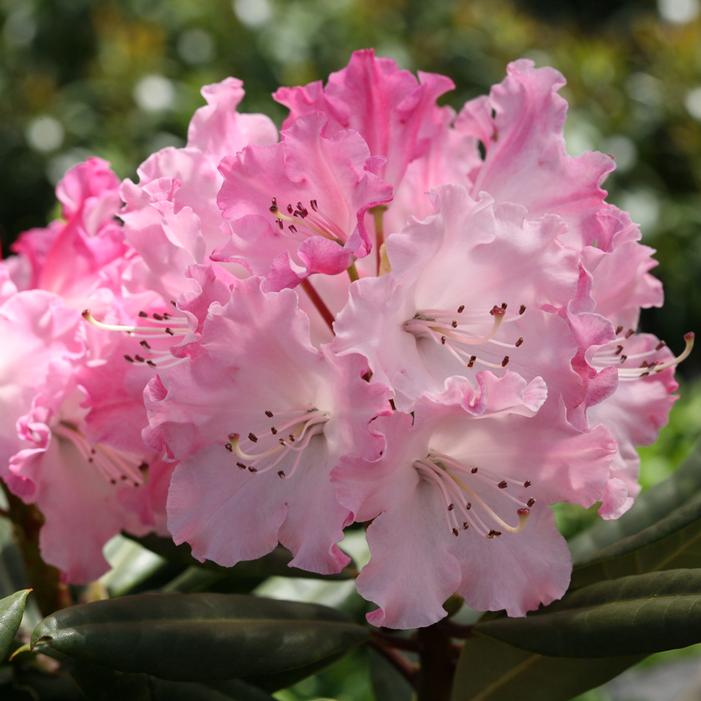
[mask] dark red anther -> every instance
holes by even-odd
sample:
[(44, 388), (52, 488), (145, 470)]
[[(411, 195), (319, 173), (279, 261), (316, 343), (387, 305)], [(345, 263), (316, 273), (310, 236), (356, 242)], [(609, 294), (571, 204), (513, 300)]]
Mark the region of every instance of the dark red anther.
[(143, 341), (140, 341), (140, 345), (144, 348), (149, 349), (151, 348), (150, 344), (145, 340), (141, 340)]
[(471, 368), (474, 366), (476, 360), (476, 356), (475, 355), (471, 355), (470, 357), (466, 367)]
[(267, 410), (263, 413), (269, 418), (272, 418), (273, 416), (273, 412), (269, 410)]
[(498, 488), (501, 489), (505, 489), (508, 485), (507, 481), (503, 480), (502, 481), (498, 483)]
[(164, 316), (158, 313), (153, 313), (152, 316), (155, 320), (162, 321), (164, 320)]
[(614, 355), (618, 356), (619, 355), (622, 353), (624, 346), (620, 344), (618, 346), (617, 344), (615, 351), (614, 350)]
[(478, 467), (473, 467), (471, 470), (471, 474), (476, 474), (478, 471)]
[(292, 233), (297, 233), (297, 229), (295, 225), (291, 224), (288, 225), (288, 230)]
[(445, 336), (441, 336), (441, 344), (444, 345), (446, 344), (446, 340), (447, 340)]
[(466, 530), (469, 528), (469, 523), (466, 521), (464, 521), (462, 525), (463, 525), (463, 529)]
[(283, 470), (279, 470), (277, 473), (278, 477), (282, 479), (286, 478), (284, 477), (286, 476), (284, 471)]
[(252, 473), (256, 473), (257, 472), (257, 468), (253, 467), (254, 466), (249, 466), (248, 469), (248, 471)]
[(141, 363), (145, 362), (145, 359), (141, 356), (137, 354), (134, 355), (134, 360), (137, 362)]
[(631, 328), (626, 331), (625, 336), (626, 339), (631, 337), (631, 336), (635, 334), (635, 330)]
[(623, 363), (627, 361), (628, 357), (626, 354), (622, 354), (620, 357), (620, 363)]
[(448, 511), (453, 511), (455, 507), (455, 505), (453, 503), (450, 503), (448, 506)]
[(467, 502), (465, 506), (466, 510), (470, 511), (472, 506), (471, 502)]
[(247, 465), (241, 462), (236, 462), (236, 464), (240, 469), (245, 470), (247, 469)]
[(460, 314), (464, 311), (466, 305), (462, 304), (457, 308), (457, 313)]
[(530, 487), (532, 483), (530, 480), (526, 480), (523, 485), (525, 487), (523, 488), (527, 488)]
[(510, 360), (510, 357), (507, 355), (506, 354), (502, 360), (501, 365), (502, 367), (506, 367), (508, 364)]
[(173, 331), (169, 328), (171, 327), (166, 327), (165, 329), (165, 333), (171, 336), (173, 336), (175, 335)]
[(229, 442), (228, 441), (225, 445), (225, 449), (230, 452), (234, 451), (233, 450), (233, 447), (231, 443)]
[(457, 537), (459, 534), (459, 532), (457, 528), (452, 528), (452, 534)]
[(138, 314), (139, 317), (143, 318), (147, 318), (148, 316), (148, 314), (144, 311), (139, 311)]
[(523, 337), (519, 337), (515, 343), (515, 347), (519, 347), (523, 344), (524, 340)]
[(528, 507), (532, 507), (535, 503), (535, 499), (534, 498), (530, 498), (526, 503)]
[(253, 432), (249, 432), (248, 437), (251, 442), (256, 443), (257, 443), (258, 439), (258, 438)]
[(134, 362), (134, 360), (130, 355), (126, 355), (126, 354), (123, 356), (126, 361), (132, 363)]
[(293, 213), (294, 209), (291, 204), (288, 204), (287, 207), (287, 211), (291, 216)]
[(451, 325), (453, 328), (457, 328), (458, 327), (458, 323), (457, 320), (453, 320), (451, 323)]
[(522, 315), (526, 310), (526, 305), (521, 305), (519, 309), (519, 315)]
[(276, 219), (276, 223), (277, 223), (279, 229), (282, 230), (284, 229), (283, 223), (281, 219)]
[(312, 210), (316, 212), (318, 211), (318, 204), (316, 200), (315, 199), (311, 199), (309, 203)]
[(146, 362), (147, 365), (153, 368), (157, 367), (155, 362), (149, 359)]
[(618, 325), (615, 330), (615, 334), (618, 335), (623, 331), (623, 327), (622, 325)]

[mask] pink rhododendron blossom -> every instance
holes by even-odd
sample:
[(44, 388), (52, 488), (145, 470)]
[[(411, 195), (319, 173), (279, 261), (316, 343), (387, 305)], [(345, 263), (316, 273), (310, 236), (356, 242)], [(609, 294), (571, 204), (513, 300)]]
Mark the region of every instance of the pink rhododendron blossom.
[(274, 95), (276, 100), (290, 109), (290, 115), (284, 126), (288, 128), (300, 118), (311, 113), (321, 112), (327, 116), (330, 125), (340, 130), (350, 129), (358, 132), (368, 145), (371, 154), (385, 159), (380, 174), (393, 186), (399, 185), (409, 163), (425, 153), (443, 122), (443, 110), (435, 105), (438, 97), (455, 87), (448, 77), (420, 72), (418, 80), (408, 71), (400, 69), (392, 59), (376, 58), (373, 50), (361, 50), (354, 52), (347, 67), (330, 75), (326, 87), (319, 81), (302, 87), (279, 88)]
[(375, 174), (378, 165), (362, 138), (355, 131), (343, 130), (328, 133), (326, 117), (317, 112), (297, 120), (283, 132), (281, 143), (266, 147), (249, 147), (236, 156), (222, 161), (220, 168), (225, 180), (218, 199), (223, 214), (231, 223), (234, 234), (229, 245), (216, 255), (238, 261), (253, 273), (268, 278), (271, 289), (291, 288), (311, 273), (337, 274), (349, 267), (355, 259), (369, 254), (372, 243), (365, 227), (366, 211), (390, 201), (392, 189)]
[(199, 341), (200, 351), (189, 361), (160, 374), (147, 387), (146, 402), (151, 422), (149, 441), (180, 461), (173, 477), (168, 506), (169, 527), (176, 542), (189, 542), (194, 556), (227, 565), (265, 555), (280, 542), (294, 553), (293, 565), (328, 574), (340, 570), (349, 560), (337, 547), (349, 514), (336, 500), (329, 474), (342, 457), (358, 453), (369, 460), (377, 457), (383, 444), (369, 430), (370, 419), (389, 407), (385, 387), (365, 382), (366, 364), (360, 356), (336, 358), (325, 348), (317, 349), (309, 343), (308, 319), (298, 308), (297, 295), (291, 291), (264, 293), (254, 277), (235, 288), (227, 304), (212, 304)]
[(551, 368), (566, 377), (576, 378), (561, 350), (550, 348), (551, 341), (541, 328), (549, 322), (543, 308), (564, 305), (577, 289), (577, 256), (558, 241), (565, 227), (556, 217), (527, 222), (523, 208), (511, 205), (495, 206), (488, 196), (474, 202), (462, 187), (445, 186), (436, 197), (436, 214), (387, 239), (388, 257), (392, 272), (379, 278), (364, 278), (352, 286), (349, 303), (337, 318), (335, 347), (338, 352), (352, 351), (365, 354), (375, 375), (395, 388), (402, 409), (426, 391), (442, 387), (445, 378), (460, 374), (474, 375), (479, 369), (514, 367), (530, 379), (540, 374), (541, 366), (557, 360), (559, 350), (562, 368)]
[(349, 559), (337, 546), (351, 522), (365, 523), (371, 558), (356, 580), (361, 595), (378, 606), (367, 618), (376, 625), (405, 628), (429, 625), (445, 616), (444, 601), (457, 593), (473, 608), (521, 616), (564, 595), (571, 573), (570, 555), (549, 508), (558, 501), (597, 508), (601, 518), (617, 518), (631, 506), (639, 490), (637, 446), (654, 441), (676, 398), (675, 366), (691, 352), (693, 333), (677, 357), (661, 340), (638, 330), (641, 309), (662, 305), (662, 287), (651, 273), (656, 261), (628, 214), (606, 202), (602, 183), (614, 163), (604, 154), (569, 155), (563, 138), (567, 104), (558, 93), (565, 81), (557, 71), (522, 60), (510, 64), (503, 81), (456, 112), (436, 102), (453, 84), (444, 76), (411, 73), (365, 49), (325, 82), (278, 90), (273, 97), (290, 110), (279, 134), (269, 117), (239, 112), (244, 87), (235, 77), (202, 88), (206, 103), (192, 115), (185, 148), (164, 148), (143, 161), (134, 180), (120, 182), (105, 162), (94, 157), (70, 170), (56, 188), (62, 218), (20, 235), (11, 257), (0, 261), (0, 416), (0, 476), (9, 490), (42, 511), (41, 552), (71, 582), (87, 582), (104, 572), (103, 544), (116, 533), (155, 531), (190, 545), (194, 557), (227, 566), (263, 556), (280, 544), (292, 552), (291, 565), (324, 575), (340, 571)]
[[(349, 463), (336, 470), (340, 500), (352, 510), (358, 520), (374, 519), (367, 532), (372, 558), (357, 580), (360, 593), (381, 606), (368, 617), (374, 624), (397, 628), (427, 626), (446, 615), (441, 604), (456, 591), (472, 606), (480, 610), (506, 609), (510, 615), (519, 615), (562, 596), (569, 582), (570, 563), (566, 544), (557, 531), (546, 504), (571, 498), (590, 505), (605, 484), (614, 444), (602, 426), (595, 434), (583, 435), (564, 423), (535, 415), (545, 398), (543, 380), (527, 383), (511, 373), (500, 379), (487, 372), (478, 374), (478, 391), (465, 378), (454, 378), (444, 393), (419, 399), (410, 415), (398, 412), (373, 422), (387, 440), (386, 452), (378, 463)], [(392, 572), (412, 570), (411, 586), (395, 577)]]

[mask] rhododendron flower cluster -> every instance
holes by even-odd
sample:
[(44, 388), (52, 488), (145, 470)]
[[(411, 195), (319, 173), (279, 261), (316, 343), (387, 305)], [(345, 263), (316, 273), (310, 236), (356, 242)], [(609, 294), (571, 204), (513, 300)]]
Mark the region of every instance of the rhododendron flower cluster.
[(473, 608), (518, 616), (561, 597), (568, 586), (572, 561), (549, 507), (559, 501), (597, 508), (602, 518), (617, 518), (631, 506), (639, 490), (636, 446), (654, 441), (675, 399), (674, 366), (690, 352), (693, 336), (676, 358), (658, 338), (636, 331), (640, 309), (662, 304), (662, 288), (649, 271), (656, 264), (629, 215), (606, 202), (601, 183), (615, 165), (605, 154), (568, 155), (562, 134), (566, 113), (560, 73), (522, 60), (511, 64), (503, 81), (456, 112), (436, 101), (454, 86), (445, 76), (403, 71), (392, 61), (361, 50), (325, 83), (279, 89), (273, 97), (290, 111), (279, 131), (265, 115), (239, 113), (243, 84), (232, 77), (202, 90), (207, 104), (193, 115), (185, 148), (164, 148), (143, 162), (136, 181), (120, 179), (97, 157), (73, 167), (57, 187), (61, 219), (22, 234), (0, 267), (0, 403), (0, 475), (10, 491), (42, 512), (41, 552), (70, 582), (85, 583), (107, 570), (102, 546), (115, 534), (156, 532), (190, 545), (194, 557), (228, 566), (265, 555), (281, 544), (292, 553), (291, 565), (321, 574), (337, 573), (349, 562), (339, 543), (352, 523), (366, 524), (371, 559), (357, 578), (358, 591), (377, 606), (368, 616), (375, 625), (402, 628), (426, 626), (445, 616), (444, 601), (457, 593)]

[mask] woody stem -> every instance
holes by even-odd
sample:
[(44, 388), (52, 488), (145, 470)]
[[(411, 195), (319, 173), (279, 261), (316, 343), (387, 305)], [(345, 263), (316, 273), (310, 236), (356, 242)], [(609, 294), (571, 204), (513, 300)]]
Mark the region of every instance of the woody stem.
[(417, 701), (449, 701), (455, 669), (455, 659), (450, 634), (438, 624), (417, 630), (420, 647), (420, 670), (418, 678)]

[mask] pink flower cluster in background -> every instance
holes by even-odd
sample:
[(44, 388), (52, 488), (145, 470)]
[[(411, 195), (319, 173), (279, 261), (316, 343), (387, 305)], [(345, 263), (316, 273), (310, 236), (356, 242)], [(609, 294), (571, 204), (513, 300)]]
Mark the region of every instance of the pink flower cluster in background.
[(548, 506), (560, 501), (598, 507), (602, 518), (618, 518), (639, 492), (637, 445), (653, 442), (675, 399), (674, 366), (690, 352), (692, 335), (677, 358), (656, 338), (636, 331), (640, 309), (662, 304), (662, 286), (648, 273), (655, 263), (628, 215), (606, 201), (601, 185), (614, 163), (603, 153), (568, 156), (562, 136), (567, 104), (558, 93), (565, 81), (557, 71), (517, 60), (489, 95), (467, 102), (458, 114), (436, 100), (454, 86), (444, 76), (402, 70), (392, 61), (361, 50), (325, 83), (279, 89), (273, 97), (290, 110), (280, 132), (264, 115), (240, 113), (243, 84), (232, 77), (202, 90), (207, 104), (194, 113), (185, 148), (165, 148), (146, 159), (136, 179), (122, 181), (97, 157), (73, 167), (57, 187), (61, 219), (23, 234), (0, 266), (0, 475), (11, 492), (42, 511), (41, 554), (73, 583), (89, 582), (108, 569), (101, 549), (114, 534), (157, 532), (191, 546), (194, 557), (227, 566), (263, 556), (281, 544), (293, 554), (291, 565), (324, 575), (340, 571), (349, 559), (337, 545), (350, 524), (366, 522), (371, 558), (356, 580), (359, 592), (378, 607), (368, 615), (373, 624), (402, 628), (427, 626), (444, 616), (443, 602), (457, 592), (471, 607), (518, 616), (561, 597), (569, 583), (572, 562)]

